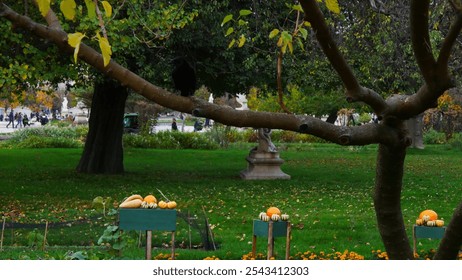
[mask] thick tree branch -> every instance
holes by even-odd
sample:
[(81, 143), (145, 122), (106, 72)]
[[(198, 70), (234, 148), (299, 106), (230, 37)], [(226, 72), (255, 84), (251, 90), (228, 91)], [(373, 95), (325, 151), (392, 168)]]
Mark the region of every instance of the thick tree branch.
[(436, 62), (433, 56), (431, 43), (429, 35), (429, 30), (428, 26), (429, 18), (429, 8), (430, 0), (411, 0), (411, 11), (410, 15), (411, 19), (411, 34), (412, 44), (416, 60), (426, 83), (431, 87), (434, 85), (435, 78)]
[(361, 87), (352, 70), (347, 63), (330, 34), (329, 28), (319, 7), (316, 0), (299, 0), (300, 3), (305, 13), (305, 20), (311, 23), (311, 25), (316, 35), (316, 37), (322, 49), (329, 61), (336, 71), (343, 82), (346, 88), (347, 102), (353, 102), (362, 101), (369, 105), (379, 117), (385, 111), (387, 106), (383, 98), (377, 93), (369, 89)]
[(458, 252), (462, 245), (462, 201), (455, 211), (451, 220), (446, 229), (445, 235), (440, 244), (436, 254), (435, 253), (434, 259), (438, 259), (443, 260), (453, 259), (457, 258)]
[[(299, 116), (282, 113), (274, 113), (236, 110), (230, 107), (216, 105), (200, 99), (184, 97), (173, 94), (148, 82), (132, 72), (111, 60), (107, 67), (103, 67), (103, 57), (96, 51), (82, 42), (79, 53), (79, 58), (106, 75), (119, 81), (124, 86), (128, 87), (148, 99), (162, 106), (182, 112), (189, 113), (202, 117), (207, 117), (223, 124), (239, 127), (262, 127), (274, 129), (281, 129), (311, 134), (332, 142), (344, 145), (364, 145), (376, 143), (392, 144), (402, 140), (393, 130), (378, 124), (373, 124), (356, 127), (339, 127), (310, 116)], [(19, 15), (8, 7), (0, 3), (0, 15), (12, 22), (18, 27), (22, 28), (37, 36), (47, 39), (55, 44), (66, 53), (72, 54), (74, 49), (67, 44), (67, 35), (63, 30), (52, 29), (40, 24), (33, 22), (30, 18)]]

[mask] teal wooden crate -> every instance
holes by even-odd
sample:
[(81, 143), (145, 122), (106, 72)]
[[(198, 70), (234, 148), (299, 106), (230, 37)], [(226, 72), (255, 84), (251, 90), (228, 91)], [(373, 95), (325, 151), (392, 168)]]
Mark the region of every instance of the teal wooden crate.
[[(254, 220), (253, 223), (253, 234), (258, 237), (268, 237), (268, 228), (269, 222), (265, 222), (260, 220)], [(286, 237), (287, 233), (287, 221), (276, 221), (278, 222), (273, 222), (273, 237)]]
[(414, 234), (415, 238), (425, 238), (438, 239), (442, 239), (444, 235), (446, 228), (447, 227), (434, 227), (422, 226), (418, 226), (414, 225)]
[(141, 209), (119, 208), (119, 228), (123, 230), (148, 230), (171, 231), (176, 231), (176, 220), (177, 214), (176, 210), (172, 209)]

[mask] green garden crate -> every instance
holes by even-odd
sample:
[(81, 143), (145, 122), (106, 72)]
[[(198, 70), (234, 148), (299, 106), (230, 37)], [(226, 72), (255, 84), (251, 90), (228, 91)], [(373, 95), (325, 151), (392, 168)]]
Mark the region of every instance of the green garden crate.
[(122, 230), (142, 230), (146, 231), (146, 259), (151, 260), (152, 240), (152, 230), (164, 231), (168, 231), (172, 232), (172, 253), (171, 258), (175, 259), (175, 239), (176, 223), (177, 211), (173, 209), (142, 209), (138, 208), (134, 209), (130, 208), (119, 208), (119, 228)]

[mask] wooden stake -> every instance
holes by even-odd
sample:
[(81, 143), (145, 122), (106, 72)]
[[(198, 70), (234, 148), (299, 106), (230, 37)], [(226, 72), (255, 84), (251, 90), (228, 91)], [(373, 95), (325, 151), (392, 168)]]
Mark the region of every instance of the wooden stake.
[(189, 249), (193, 248), (192, 247), (191, 232), (191, 221), (190, 212), (188, 209), (188, 228), (189, 244)]
[(172, 231), (172, 254), (171, 259), (174, 260), (175, 258), (175, 231)]
[(44, 252), (46, 244), (46, 240), (48, 228), (48, 221), (46, 221), (45, 231), (44, 236), (42, 249)]
[(152, 231), (148, 230), (147, 232), (146, 230), (146, 260), (151, 260), (152, 256), (151, 249), (152, 251)]
[(0, 243), (0, 251), (4, 250), (3, 249), (3, 244), (4, 232), (6, 221), (6, 217), (3, 217), (3, 221), (1, 234)]
[(274, 252), (274, 246), (273, 229), (273, 221), (269, 221), (268, 226), (268, 237), (267, 254), (267, 258), (269, 261), (272, 256), (273, 258)]
[(288, 260), (290, 256), (290, 246), (291, 230), (291, 223), (289, 222), (287, 222), (287, 226), (286, 241), (286, 252), (285, 259)]
[(252, 254), (255, 259), (256, 257), (256, 250), (257, 236), (255, 235), (253, 235), (252, 240)]

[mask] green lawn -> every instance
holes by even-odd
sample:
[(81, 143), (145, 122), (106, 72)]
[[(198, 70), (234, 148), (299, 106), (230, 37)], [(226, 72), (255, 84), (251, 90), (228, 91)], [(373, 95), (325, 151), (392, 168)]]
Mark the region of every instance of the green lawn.
[[(100, 212), (91, 208), (92, 201), (96, 196), (111, 197), (116, 205), (125, 197), (136, 193), (144, 196), (151, 193), (160, 198), (159, 189), (171, 199), (177, 201), (179, 210), (184, 216), (188, 213), (202, 215), (204, 209), (211, 224), (218, 250), (178, 249), (178, 259), (200, 259), (214, 255), (221, 259), (238, 259), (251, 251), (252, 221), (261, 212), (274, 205), (290, 215), (293, 226), (291, 254), (308, 251), (327, 253), (353, 251), (369, 259), (373, 259), (372, 250), (384, 250), (377, 230), (371, 197), (374, 185), (376, 146), (354, 148), (325, 144), (282, 145), (279, 152), (285, 161), (282, 170), (292, 176), (292, 180), (244, 181), (239, 178), (239, 172), (245, 168), (249, 146), (236, 146), (227, 150), (202, 151), (196, 150), (159, 150), (125, 149), (125, 174), (109, 176), (76, 174), (75, 169), (81, 154), (81, 149), (0, 149), (0, 213), (7, 221), (30, 225), (27, 229), (5, 229), (1, 259), (48, 258), (64, 258), (66, 252), (82, 251), (94, 258), (110, 258), (107, 248), (96, 244), (107, 225), (115, 224), (115, 216), (100, 217)], [(461, 151), (448, 149), (444, 146), (427, 146), (425, 150), (410, 150), (407, 159), (402, 208), (406, 226), (410, 229), (420, 211), (428, 208), (437, 211), (442, 218), (449, 222), (453, 210), (460, 201), (462, 175)], [(138, 246), (139, 233), (130, 232), (123, 234), (128, 243), (121, 257), (133, 259), (143, 259), (143, 249)], [(168, 236), (163, 232), (154, 232), (154, 255), (168, 251)], [(189, 244), (188, 225), (179, 220), (177, 231), (177, 247), (185, 247)], [(47, 223), (53, 224), (70, 222), (64, 226), (48, 228), (46, 250), (42, 252), (41, 237), (46, 230), (33, 225)], [(284, 239), (276, 239), (276, 258), (282, 259), (284, 255)], [(418, 250), (428, 250), (437, 246), (437, 241), (422, 240)], [(191, 234), (193, 244), (200, 245), (199, 234), (193, 229)], [(259, 240), (258, 251), (264, 253), (266, 241)]]

